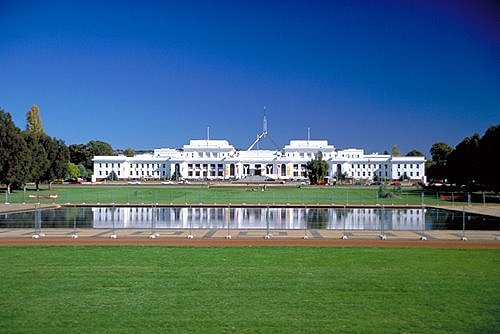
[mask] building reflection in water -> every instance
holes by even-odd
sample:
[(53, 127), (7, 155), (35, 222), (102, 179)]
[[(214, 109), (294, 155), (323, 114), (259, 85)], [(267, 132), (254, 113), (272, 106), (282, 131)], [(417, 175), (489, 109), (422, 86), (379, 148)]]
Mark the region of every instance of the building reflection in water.
[(114, 228), (150, 228), (154, 223), (156, 228), (177, 229), (195, 228), (204, 229), (221, 229), (229, 227), (233, 229), (265, 229), (268, 223), (271, 229), (303, 229), (364, 230), (423, 230), (425, 226), (425, 210), (418, 208), (404, 209), (364, 208), (284, 208), (220, 207), (102, 207), (93, 209), (93, 228), (112, 228), (114, 223)]

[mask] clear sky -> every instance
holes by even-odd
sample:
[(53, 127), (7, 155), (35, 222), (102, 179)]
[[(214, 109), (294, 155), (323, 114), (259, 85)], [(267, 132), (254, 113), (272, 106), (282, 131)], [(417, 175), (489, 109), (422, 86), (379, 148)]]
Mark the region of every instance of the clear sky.
[(306, 139), (309, 127), (312, 139), (326, 139), (337, 148), (364, 148), (368, 153), (389, 150), (396, 143), (404, 154), (415, 148), (427, 154), (433, 142), (444, 141), (454, 146), (465, 137), (477, 133), (482, 134), (491, 125), (500, 123), (500, 6), (495, 1), (463, 0), (295, 1), (48, 1), (0, 0), (0, 107), (11, 113), (17, 126), (25, 129), (26, 113), (33, 103), (39, 105), (45, 130), (50, 135), (64, 140), (68, 145), (96, 140), (106, 141), (116, 148), (151, 149), (161, 147), (180, 147), (191, 139), (204, 139), (210, 126), (210, 139), (227, 139), (238, 148), (247, 148), (261, 129), (265, 106), (270, 136), (282, 147), (291, 139)]

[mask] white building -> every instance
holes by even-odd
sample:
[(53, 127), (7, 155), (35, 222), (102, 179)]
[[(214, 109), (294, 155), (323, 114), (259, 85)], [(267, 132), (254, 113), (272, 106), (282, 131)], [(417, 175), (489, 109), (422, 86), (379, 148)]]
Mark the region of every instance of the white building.
[(361, 149), (351, 149), (337, 150), (325, 140), (293, 140), (281, 150), (238, 150), (226, 140), (210, 140), (192, 140), (181, 149), (173, 149), (167, 148), (157, 149), (151, 154), (143, 154), (130, 157), (122, 156), (95, 156), (93, 181), (105, 180), (113, 171), (120, 180), (161, 180), (170, 179), (175, 175), (187, 180), (238, 180), (250, 176), (262, 176), (278, 180), (295, 180), (306, 179), (306, 164), (320, 152), (329, 166), (328, 178), (333, 179), (341, 175), (349, 179), (369, 181), (377, 179), (382, 180), (394, 180), (407, 179), (414, 182), (425, 181), (425, 157), (396, 157), (389, 155), (367, 154)]

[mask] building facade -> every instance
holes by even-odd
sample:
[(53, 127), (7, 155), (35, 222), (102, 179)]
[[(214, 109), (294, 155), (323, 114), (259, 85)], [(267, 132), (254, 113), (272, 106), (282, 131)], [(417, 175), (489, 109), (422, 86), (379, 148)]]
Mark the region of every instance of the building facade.
[(325, 140), (292, 140), (281, 150), (238, 150), (226, 140), (192, 140), (181, 149), (160, 148), (154, 150), (153, 154), (143, 154), (127, 157), (123, 155), (115, 156), (95, 156), (93, 160), (94, 171), (93, 182), (108, 179), (113, 172), (119, 180), (166, 180), (176, 177), (186, 180), (240, 180), (250, 176), (261, 176), (276, 180), (307, 180), (306, 164), (320, 152), (329, 166), (327, 178), (331, 180), (339, 178), (368, 181), (377, 180), (409, 180), (413, 182), (425, 182), (425, 157), (408, 157), (374, 154), (365, 154), (363, 149), (336, 149)]

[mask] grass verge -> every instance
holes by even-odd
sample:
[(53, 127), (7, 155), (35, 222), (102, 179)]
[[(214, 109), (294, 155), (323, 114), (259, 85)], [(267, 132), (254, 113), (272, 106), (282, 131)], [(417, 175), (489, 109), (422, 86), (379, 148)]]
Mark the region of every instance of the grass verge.
[[(302, 204), (306, 205), (323, 204), (352, 205), (362, 204), (375, 205), (393, 205), (450, 204), (452, 203), (439, 200), (439, 194), (427, 194), (415, 187), (393, 187), (386, 192), (392, 196), (382, 197), (377, 187), (268, 187), (257, 186), (239, 187), (210, 187), (204, 186), (158, 186), (154, 187), (146, 186), (54, 186), (52, 190), (32, 191), (16, 191), (9, 196), (9, 201), (13, 203), (30, 202), (35, 203), (40, 201), (51, 203), (122, 203), (139, 204), (143, 203), (178, 204), (196, 204), (200, 203), (209, 204)], [(58, 199), (29, 199), (30, 194), (42, 195), (57, 194)]]
[(0, 327), (2, 332), (43, 333), (170, 333), (320, 333), (343, 332), (374, 333), (450, 333), (473, 333), (494, 332), (499, 329), (500, 299), (500, 278), (499, 254), (497, 250), (408, 249), (293, 247), (214, 247), (210, 248), (117, 246), (52, 246), (48, 247), (0, 247), (2, 297), (0, 301)]

